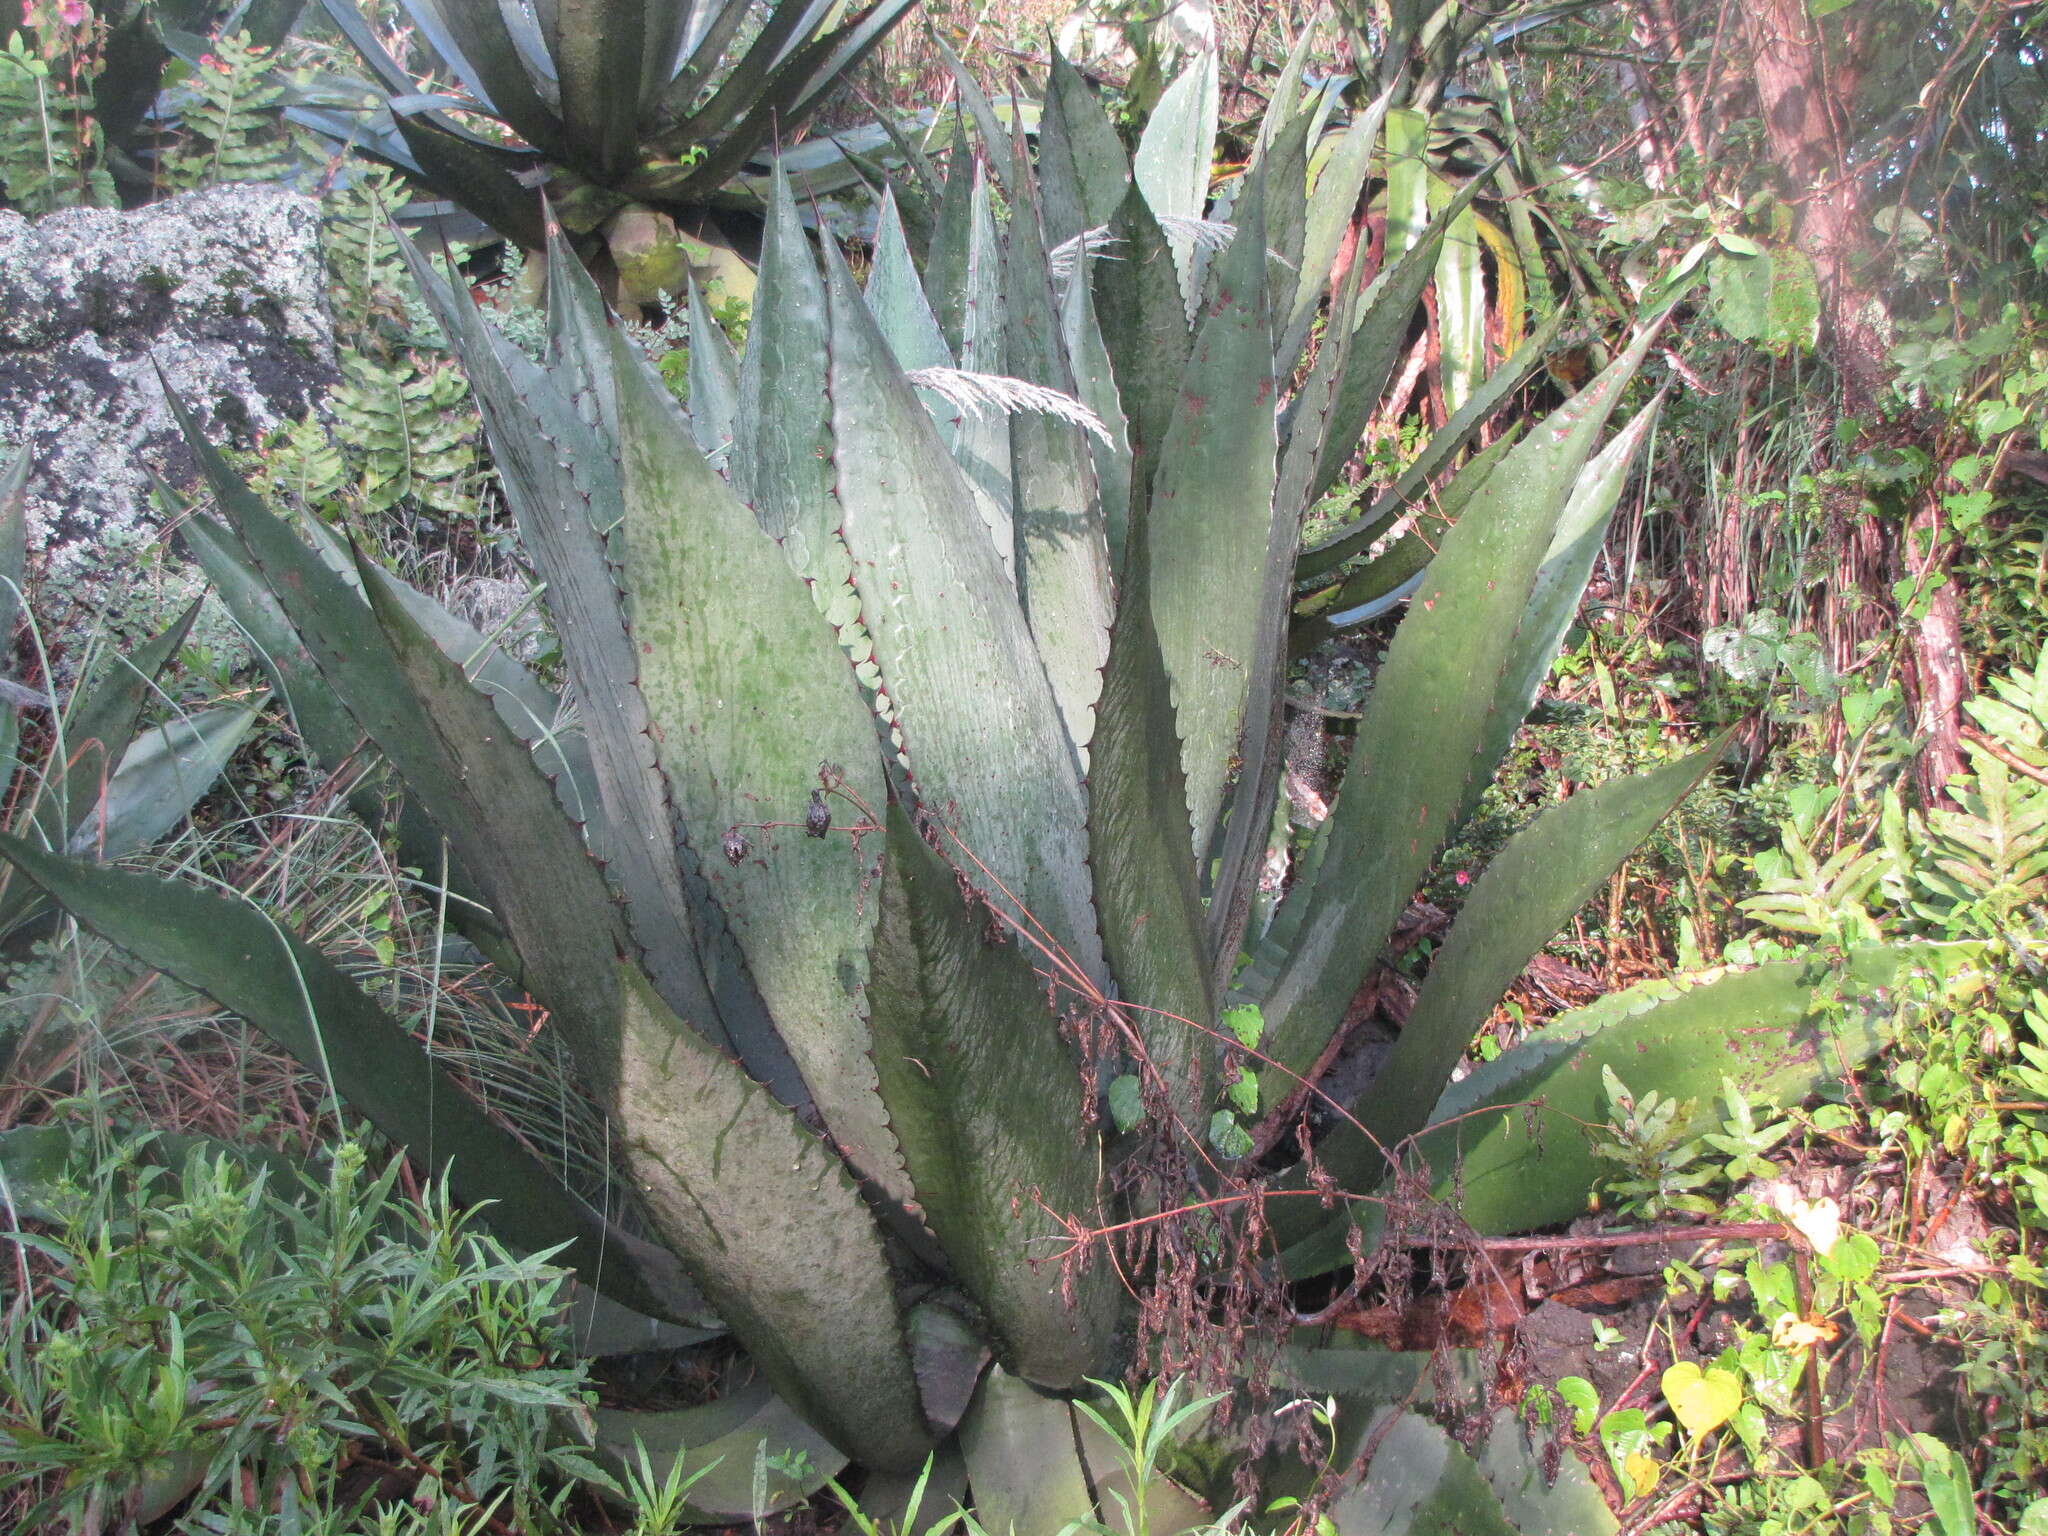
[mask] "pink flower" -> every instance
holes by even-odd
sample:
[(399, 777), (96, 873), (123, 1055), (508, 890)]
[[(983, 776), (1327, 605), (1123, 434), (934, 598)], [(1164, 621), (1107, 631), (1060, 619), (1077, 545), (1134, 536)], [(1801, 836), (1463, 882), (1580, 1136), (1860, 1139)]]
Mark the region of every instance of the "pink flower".
[(218, 70), (223, 68), (219, 61), (210, 53), (201, 54), (199, 62), (202, 68)]
[(1455, 877), (1455, 883), (1462, 888), (1470, 883), (1470, 875), (1468, 871), (1461, 870), (1456, 872)]
[(81, 26), (87, 19), (90, 13), (84, 0), (59, 0), (58, 13), (63, 23), (71, 28)]

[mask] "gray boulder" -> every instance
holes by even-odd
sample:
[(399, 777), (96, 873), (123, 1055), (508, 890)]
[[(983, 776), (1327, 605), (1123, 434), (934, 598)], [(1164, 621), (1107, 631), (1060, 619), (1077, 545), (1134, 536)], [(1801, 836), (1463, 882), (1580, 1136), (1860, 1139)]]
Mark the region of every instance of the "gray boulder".
[(216, 442), (250, 447), (266, 432), (318, 405), (338, 376), (319, 245), (319, 204), (274, 185), (232, 185), (198, 191), (134, 211), (62, 210), (34, 223), (0, 210), (0, 458), (25, 450), (34, 458), (29, 487), (30, 546), (46, 619), (67, 630), (102, 621), (127, 632), (151, 627), (198, 586), (175, 562), (165, 563), (150, 493), (150, 469), (185, 487), (197, 475), (156, 377), (159, 367)]

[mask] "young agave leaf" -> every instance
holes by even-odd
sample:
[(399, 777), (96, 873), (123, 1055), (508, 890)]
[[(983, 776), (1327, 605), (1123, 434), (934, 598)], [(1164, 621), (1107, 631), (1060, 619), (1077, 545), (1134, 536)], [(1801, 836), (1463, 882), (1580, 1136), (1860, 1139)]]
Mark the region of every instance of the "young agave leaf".
[(956, 124), (955, 140), (937, 221), (923, 270), (923, 286), (951, 355), (959, 356), (965, 328), (966, 292), (965, 275), (975, 187), (981, 176), (977, 154), (968, 143), (964, 129)]
[(708, 455), (725, 450), (733, 443), (739, 402), (738, 363), (731, 342), (721, 326), (713, 318), (693, 273), (688, 279), (690, 422), (699, 448)]
[[(1440, 374), (1446, 406), (1454, 412), (1466, 402), (1485, 374), (1485, 342), (1487, 307), (1478, 217), (1469, 204), (1450, 220), (1438, 253), (1435, 280), (1440, 347)], [(1430, 183), (1431, 206), (1450, 201), (1449, 188), (1434, 176)]]
[(955, 360), (926, 296), (906, 239), (893, 190), (885, 189), (864, 298), (900, 368), (906, 372), (929, 367), (952, 367)]
[(287, 933), (252, 904), (141, 874), (60, 857), (11, 838), (0, 838), (0, 853), (81, 922), (145, 963), (206, 994), (262, 1031), (319, 1077), (398, 1146), (416, 1154), (437, 1174), (444, 1165), (460, 1200), (490, 1203), (489, 1222), (509, 1242), (535, 1253), (566, 1245), (561, 1257), (587, 1281), (639, 1310), (670, 1317), (688, 1297), (673, 1272), (638, 1264), (643, 1252), (659, 1264), (668, 1256), (615, 1243), (604, 1221), (567, 1191), (545, 1165), (458, 1090), (415, 1040), (318, 950)]
[(1042, 197), (1046, 244), (1052, 248), (1110, 223), (1130, 184), (1129, 158), (1093, 89), (1056, 46), (1051, 55), (1040, 127), (1037, 165)]
[(902, 730), (908, 769), (921, 803), (935, 811), (980, 865), (989, 899), (1012, 920), (1046, 934), (1080, 972), (1100, 982), (1104, 974), (1085, 864), (1085, 808), (1078, 767), (1045, 671), (962, 477), (888, 351), (835, 249), (827, 246), (832, 327), (830, 371), (839, 501), (874, 659)]
[(1325, 293), (1330, 288), (1335, 261), (1356, 212), (1359, 195), (1365, 184), (1392, 93), (1386, 92), (1356, 114), (1324, 159), (1306, 206), (1299, 275), (1289, 307), (1279, 350), (1282, 372), (1300, 354)]
[(822, 582), (829, 578), (821, 563), (838, 522), (833, 487), (830, 399), (826, 369), (828, 325), (825, 293), (785, 177), (778, 172), (772, 190), (756, 299), (740, 375), (740, 407), (730, 464), (733, 487), (770, 536), (782, 541), (789, 561), (798, 572)]
[(972, 1489), (976, 1521), (986, 1530), (1007, 1532), (1011, 1536), (1060, 1536), (1076, 1522), (1092, 1523), (1097, 1515), (1084, 1466), (1078, 1452), (1072, 1411), (1066, 1402), (1045, 1395), (997, 1366), (989, 1371), (959, 1431)]
[[(958, 354), (963, 371), (998, 375), (1004, 371), (1004, 277), (1003, 248), (990, 202), (987, 177), (977, 174), (971, 203), (962, 331)], [(1005, 575), (1014, 587), (1016, 550), (1009, 422), (1001, 415), (966, 412), (953, 428), (951, 452), (960, 466)]]
[(1297, 943), (1263, 1003), (1276, 1102), (1320, 1052), (1476, 782), (1495, 766), (1478, 758), (1519, 621), (1568, 495), (1621, 389), (1639, 367), (1655, 334), (1652, 328), (1589, 389), (1555, 413), (1538, 433), (1515, 448), (1487, 478), (1484, 497), (1447, 534), (1377, 676), (1350, 766), (1331, 814), (1328, 844), (1314, 887), (1293, 890), (1283, 904), (1307, 903)]
[(615, 333), (612, 339), (625, 493), (624, 518), (618, 533), (631, 630), (643, 649), (639, 683), (671, 796), (702, 860), (705, 878), (827, 1129), (855, 1166), (900, 1203), (913, 1198), (875, 1086), (861, 996), (875, 915), (863, 893), (875, 874), (875, 857), (841, 832), (806, 836), (805, 816), (826, 764), (848, 792), (829, 806), (843, 822), (883, 803), (886, 791), (870, 713), (845, 658), (805, 586), (755, 520), (694, 447), (667, 391), (631, 342)]
[[(1360, 1126), (1340, 1122), (1317, 1147), (1317, 1159), (1343, 1189), (1358, 1192), (1375, 1187), (1388, 1171), (1387, 1152), (1423, 1128), (1464, 1052), (1510, 985), (1544, 944), (1568, 921), (1718, 761), (1723, 741), (1647, 773), (1626, 776), (1579, 793), (1546, 811), (1509, 841), (1474, 885), (1388, 1058), (1366, 1091), (1348, 1108)], [(1307, 1202), (1294, 1202), (1296, 1213), (1276, 1209), (1276, 1217), (1299, 1231)]]
[(1170, 680), (1183, 749), (1194, 849), (1205, 856), (1217, 827), (1230, 762), (1239, 747), (1255, 651), (1265, 637), (1265, 617), (1254, 604), (1225, 598), (1248, 574), (1265, 568), (1273, 519), (1277, 446), (1262, 181), (1256, 176), (1239, 211), (1238, 235), (1216, 265), (1217, 296), (1203, 317), (1164, 437), (1142, 532), (1148, 553), (1150, 614)]
[[(1251, 173), (1263, 183), (1269, 266), (1269, 300), (1276, 342), (1274, 371), (1291, 373), (1297, 353), (1284, 353), (1281, 328), (1290, 317), (1289, 308), (1303, 259), (1308, 198), (1307, 175), (1307, 139), (1314, 115), (1306, 110), (1281, 123), (1260, 150)], [(1269, 126), (1274, 112), (1268, 111)]]
[[(1199, 52), (1185, 71), (1163, 92), (1141, 136), (1131, 164), (1136, 191), (1141, 192), (1155, 216), (1162, 220), (1198, 220), (1207, 207), (1219, 111), (1218, 60), (1213, 50)], [(1185, 301), (1191, 309), (1195, 300), (1193, 239), (1187, 234), (1168, 234)]]
[[(1589, 1192), (1612, 1166), (1593, 1152), (1595, 1132), (1609, 1117), (1602, 1069), (1611, 1067), (1637, 1093), (1655, 1092), (1702, 1107), (1682, 1134), (1704, 1129), (1726, 1076), (1757, 1103), (1794, 1103), (1873, 1054), (1898, 1015), (1897, 990), (1912, 971), (1944, 973), (1976, 963), (1975, 946), (1923, 944), (1852, 949), (1833, 966), (1817, 956), (1768, 963), (1749, 970), (1643, 983), (1567, 1015), (1445, 1090), (1412, 1151), (1418, 1177), (1438, 1200), (1456, 1199), (1459, 1219), (1483, 1235), (1522, 1231), (1564, 1222), (1584, 1211)], [(1381, 1222), (1379, 1207), (1361, 1207), (1283, 1253), (1283, 1267), (1299, 1278), (1349, 1263), (1344, 1222), (1354, 1219), (1376, 1232)]]
[(151, 845), (178, 824), (213, 786), (259, 716), (266, 695), (258, 694), (247, 701), (183, 714), (132, 739), (97, 804), (73, 830), (68, 852), (111, 860)]
[[(1107, 526), (1129, 532), (1143, 525), (1164, 440), (1175, 411), (1192, 341), (1174, 262), (1163, 232), (1142, 191), (1133, 186), (1110, 224), (1111, 256), (1093, 266), (1094, 307), (1128, 433), (1130, 448), (1129, 507), (1108, 509)], [(1123, 546), (1112, 545), (1112, 563), (1121, 571), (1129, 556)]]
[(956, 872), (925, 845), (902, 807), (892, 805), (868, 1000), (881, 1088), (927, 1223), (985, 1318), (999, 1357), (1011, 1373), (1051, 1388), (1070, 1389), (1101, 1368), (1121, 1316), (1121, 1286), (1111, 1266), (1096, 1264), (1077, 1278), (1075, 1305), (1064, 1302), (1059, 1252), (1071, 1241), (1062, 1218), (1092, 1222), (1098, 1199), (1096, 1163), (1076, 1141), (1086, 1117), (1078, 1065), (1049, 1008), (1030, 953), (1017, 941), (990, 945), (986, 921), (963, 904)]
[[(1085, 774), (1114, 610), (1106, 533), (1086, 435), (1080, 426), (1042, 412), (1018, 412), (1008, 418), (1019, 599)], [(1005, 373), (1073, 396), (1078, 390), (1066, 354), (1045, 251), (1026, 177), (1019, 175), (1020, 195), (1012, 210), (1005, 253)]]
[(1107, 438), (1089, 432), (1087, 442), (1095, 474), (1096, 491), (1112, 573), (1119, 569), (1126, 552), (1132, 466), (1129, 435), (1116, 380), (1094, 308), (1092, 276), (1086, 252), (1077, 252), (1075, 269), (1060, 296), (1060, 328), (1069, 363), (1073, 371), (1076, 397), (1104, 424)]

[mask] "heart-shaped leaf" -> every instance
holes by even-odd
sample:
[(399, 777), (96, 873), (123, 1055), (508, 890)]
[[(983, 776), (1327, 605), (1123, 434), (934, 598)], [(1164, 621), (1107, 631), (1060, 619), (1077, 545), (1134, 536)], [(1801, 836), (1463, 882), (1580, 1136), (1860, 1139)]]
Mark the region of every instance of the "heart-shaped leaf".
[(1661, 1379), (1662, 1391), (1680, 1425), (1692, 1439), (1697, 1440), (1730, 1420), (1741, 1405), (1743, 1398), (1741, 1383), (1735, 1373), (1721, 1368), (1703, 1370), (1696, 1362), (1680, 1361), (1666, 1370)]

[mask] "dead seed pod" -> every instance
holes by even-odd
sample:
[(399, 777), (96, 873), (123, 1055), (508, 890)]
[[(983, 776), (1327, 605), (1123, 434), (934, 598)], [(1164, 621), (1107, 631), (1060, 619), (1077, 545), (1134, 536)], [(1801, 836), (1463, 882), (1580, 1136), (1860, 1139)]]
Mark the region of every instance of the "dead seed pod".
[(722, 851), (729, 864), (737, 866), (745, 860), (750, 850), (750, 846), (746, 838), (737, 827), (727, 829), (722, 844)]
[(813, 789), (810, 793), (809, 802), (804, 821), (804, 829), (807, 835), (814, 838), (823, 838), (832, 826), (831, 812), (824, 799), (822, 789)]

